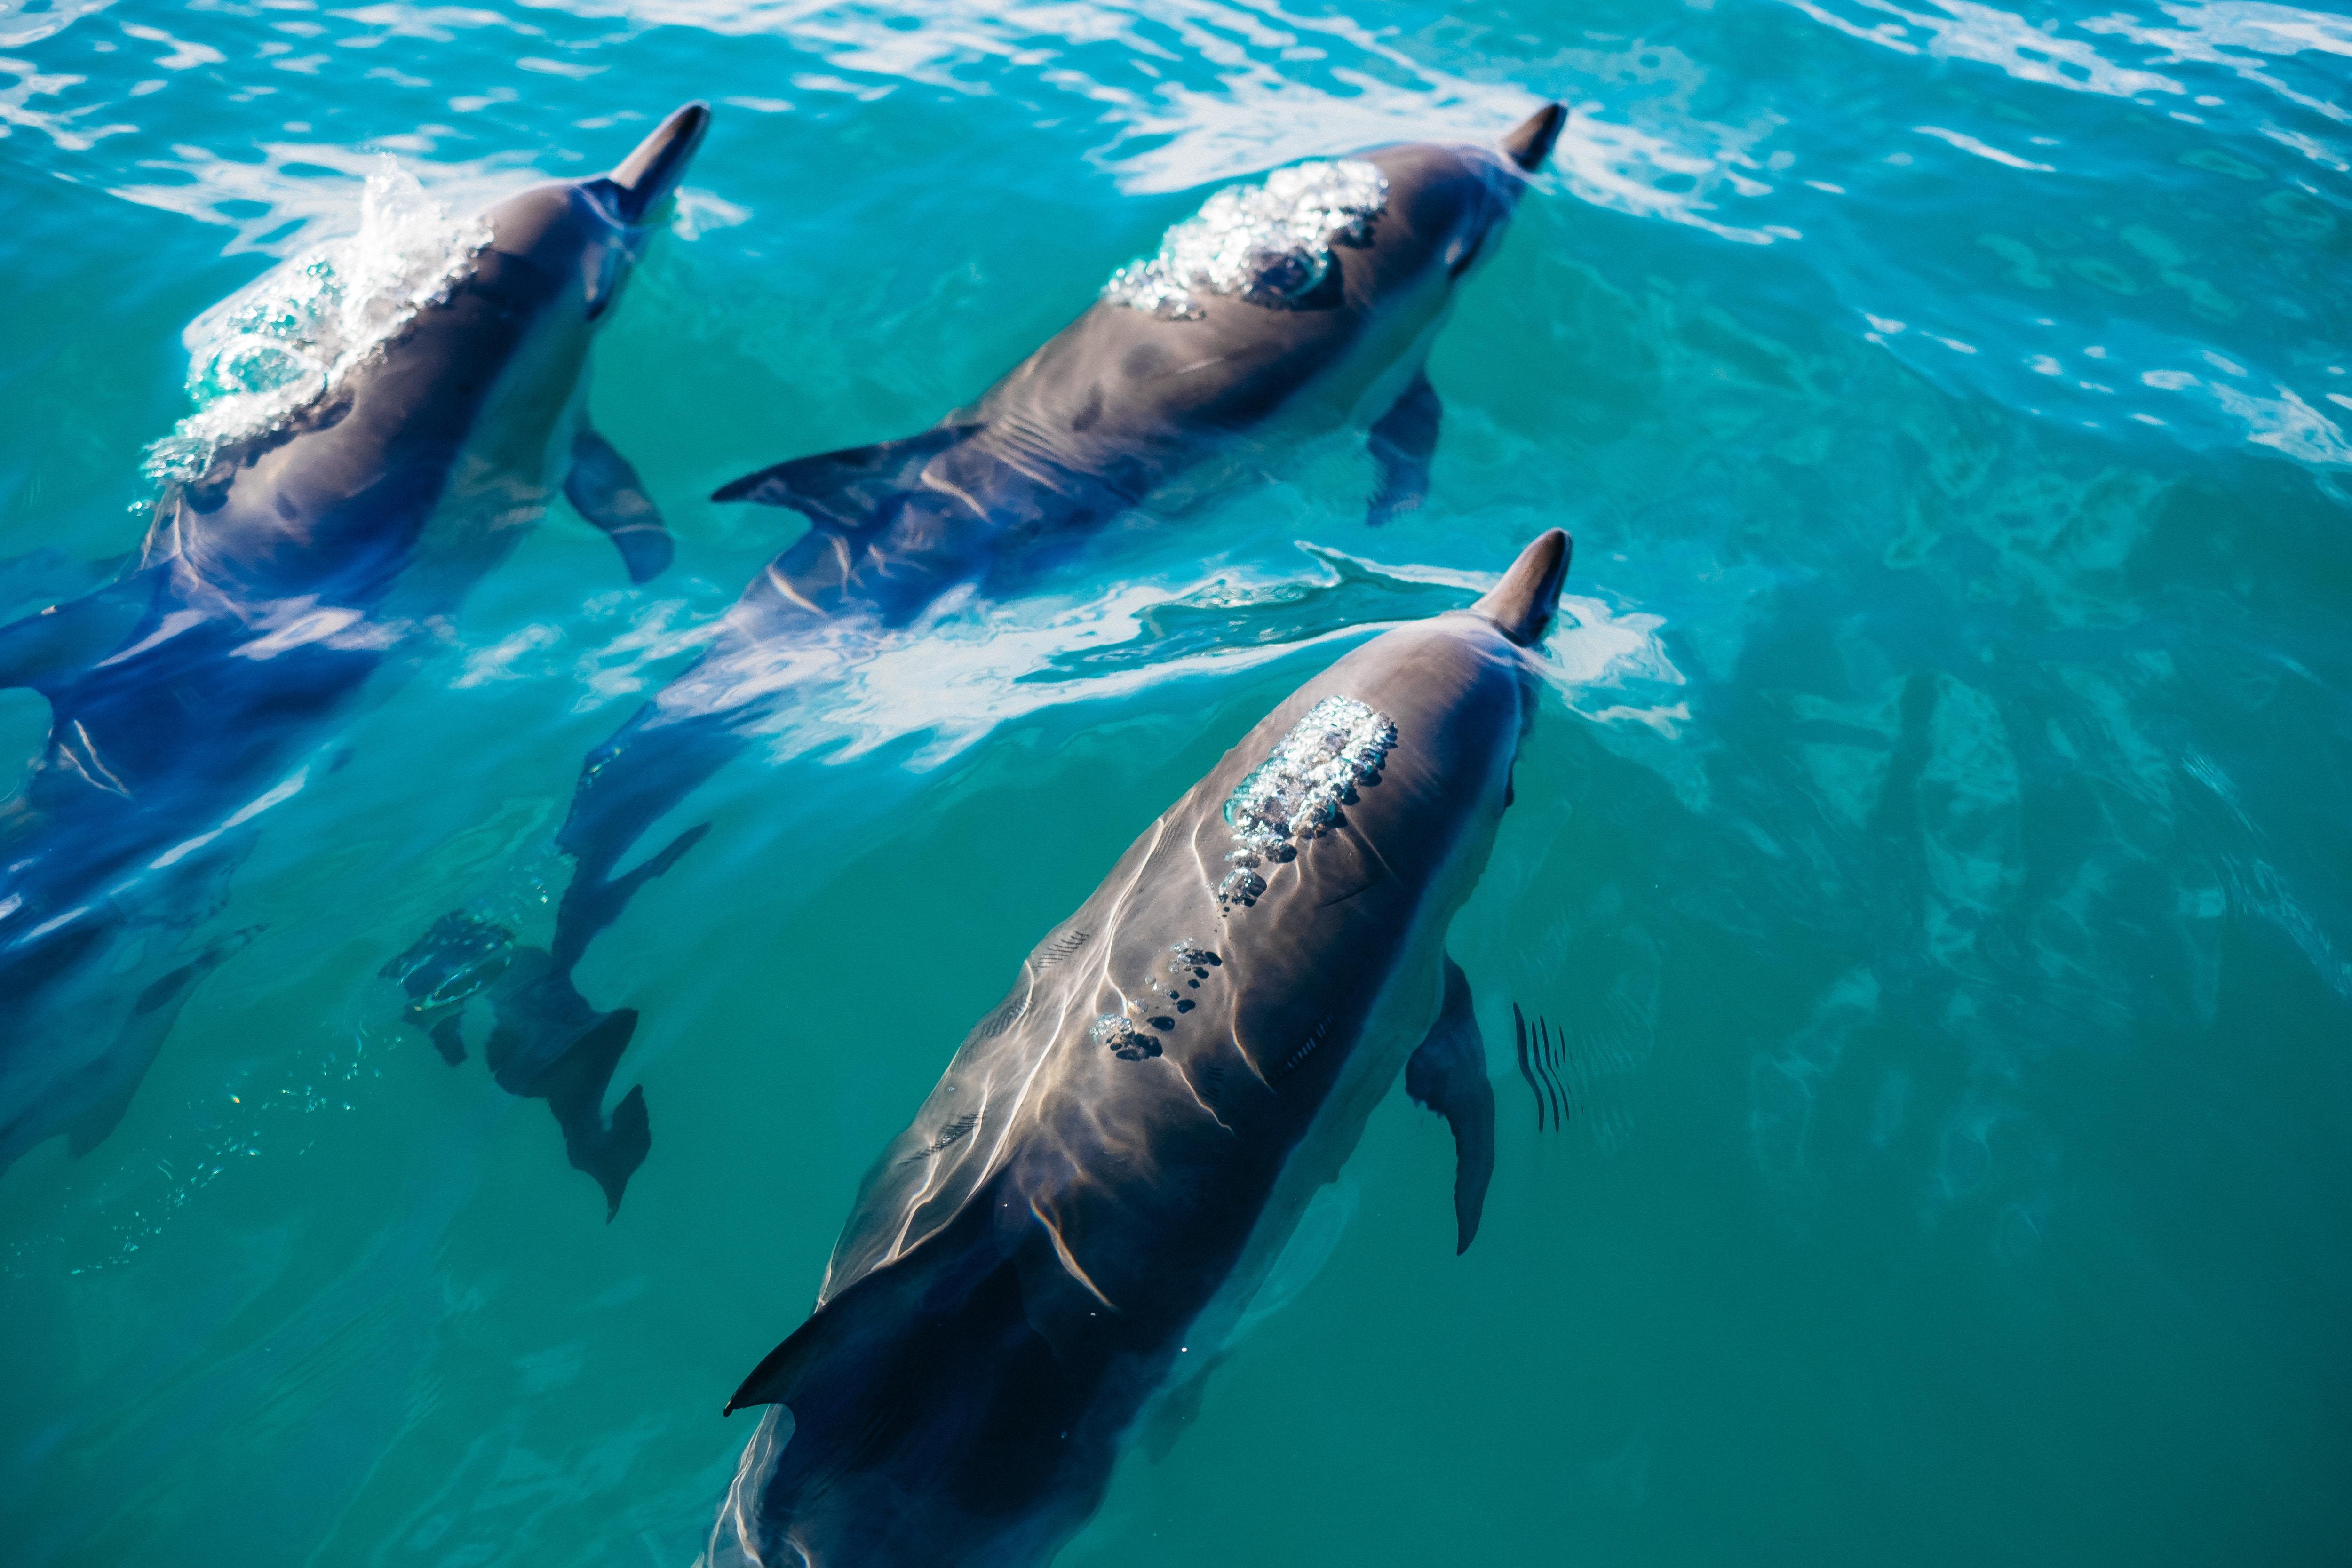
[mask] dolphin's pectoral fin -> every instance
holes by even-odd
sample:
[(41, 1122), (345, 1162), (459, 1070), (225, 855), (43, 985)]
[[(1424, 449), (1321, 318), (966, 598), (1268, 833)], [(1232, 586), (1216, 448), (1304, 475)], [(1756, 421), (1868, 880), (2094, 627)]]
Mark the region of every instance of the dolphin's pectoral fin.
[(112, 1133), (125, 1115), (140, 1084), (135, 1078), (113, 1089), (103, 1100), (84, 1111), (65, 1126), (68, 1154), (78, 1160), (95, 1148)]
[(581, 516), (612, 539), (634, 584), (644, 584), (669, 566), (675, 551), (657, 509), (646, 494), (632, 465), (599, 434), (583, 426), (574, 437), (572, 467), (565, 482), (565, 494)]
[(142, 572), (0, 628), (0, 687), (21, 687), (47, 690), (96, 664), (127, 642), (152, 607), (157, 579)]
[(888, 500), (919, 486), (923, 469), (934, 457), (966, 439), (983, 426), (974, 423), (940, 426), (914, 437), (793, 459), (740, 478), (713, 492), (713, 501), (747, 501), (797, 510), (817, 525), (841, 531), (855, 531), (876, 521)]
[(1445, 1117), (1458, 1148), (1454, 1195), (1458, 1237), (1457, 1256), (1475, 1239), (1495, 1164), (1496, 1101), (1466, 978), (1449, 956), (1444, 963), (1444, 995), (1439, 1019), (1408, 1062), (1405, 1073), (1407, 1092), (1414, 1101)]
[(1390, 410), (1370, 430), (1369, 447), (1379, 468), (1380, 482), (1367, 519), (1373, 527), (1383, 524), (1401, 513), (1420, 508), (1426, 500), (1430, 480), (1430, 464), (1438, 440), (1443, 413), (1442, 403), (1423, 371), (1417, 374)]
[(765, 1356), (730, 1396), (720, 1414), (772, 1404), (792, 1405), (797, 1427), (806, 1429), (824, 1413), (870, 1433), (889, 1413), (877, 1407), (904, 1400), (908, 1390), (859, 1386), (877, 1366), (903, 1382), (921, 1379), (929, 1369), (915, 1363), (922, 1351), (949, 1351), (943, 1332), (977, 1293), (1013, 1261), (994, 1218), (1001, 1176), (975, 1192), (949, 1223), (857, 1279), (818, 1307), (803, 1323)]
[(139, 1081), (146, 1079), (147, 1063), (142, 1063), (136, 1072), (130, 1072), (102, 1098), (66, 1124), (66, 1151), (77, 1159), (108, 1140), (131, 1108), (131, 1097), (139, 1093)]

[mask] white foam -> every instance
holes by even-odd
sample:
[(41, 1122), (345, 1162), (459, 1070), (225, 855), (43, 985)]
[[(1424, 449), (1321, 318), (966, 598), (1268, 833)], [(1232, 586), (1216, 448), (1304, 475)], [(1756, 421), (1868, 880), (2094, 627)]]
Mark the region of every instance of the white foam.
[(2140, 383), (2158, 390), (2205, 396), (2243, 426), (2248, 443), (2269, 447), (2294, 460), (2322, 467), (2352, 467), (2352, 442), (2334, 421), (2307, 403), (2290, 387), (2274, 384), (2275, 398), (2245, 392), (2223, 381), (2202, 378), (2186, 371), (2161, 369), (2142, 373)]
[[(918, 773), (949, 763), (1005, 723), (1078, 703), (1123, 700), (1145, 690), (1203, 677), (1226, 681), (1248, 670), (1325, 649), (1325, 661), (1350, 644), (1406, 621), (1378, 619), (1282, 636), (1279, 609), (1305, 589), (1334, 586), (1345, 576), (1458, 588), (1465, 604), (1500, 581), (1497, 574), (1364, 560), (1299, 542), (1314, 564), (1301, 573), (1226, 563), (1058, 594), (1045, 591), (997, 602), (958, 589), (911, 626), (885, 630), (856, 620), (830, 623), (773, 644), (711, 658), (673, 689), (682, 713), (764, 702), (745, 731), (762, 738), (772, 762), (803, 757), (841, 766), (890, 747)], [(1662, 617), (1586, 596), (1563, 595), (1559, 623), (1531, 663), (1537, 677), (1589, 722), (1672, 737), (1687, 720), (1683, 677), (1664, 646)], [(684, 599), (642, 602), (619, 595), (586, 606), (592, 618), (615, 629), (570, 653), (552, 631), (509, 637), (457, 679), (552, 678), (570, 667), (582, 713), (649, 692), (680, 657), (709, 642), (721, 628)], [(1247, 619), (1226, 637), (1150, 658), (1088, 660), (1083, 657), (1148, 644), (1169, 606), (1211, 599), (1228, 605), (1265, 605), (1271, 620)]]
[[(2021, 16), (1971, 0), (1929, 0), (1935, 10), (1910, 10), (1889, 0), (1855, 0), (1853, 9), (1896, 20), (1864, 24), (1839, 16), (1826, 0), (1787, 0), (1808, 16), (1856, 38), (1899, 53), (1968, 60), (1990, 66), (2015, 79), (2069, 90), (2126, 98), (2150, 92), (2186, 95), (2184, 85), (2162, 74), (2119, 65), (2105, 58), (2093, 44), (2042, 29)], [(2085, 31), (2108, 30), (2085, 22)]]
[(2210, 5), (2164, 4), (2158, 7), (2178, 25), (2171, 27), (2147, 25), (2124, 13), (2081, 22), (2084, 32), (2117, 37), (2144, 47), (2166, 50), (2166, 63), (2196, 63), (2225, 68), (2242, 79), (2261, 86), (2290, 102), (2338, 122), (2352, 121), (2352, 112), (2334, 102), (2297, 91), (2248, 56), (2287, 57), (2311, 51), (2341, 57), (2352, 54), (2352, 20), (2255, 0), (2225, 0)]
[[(1295, 13), (1267, 0), (934, 0), (934, 4), (836, 9), (808, 0), (572, 0), (567, 11), (728, 35), (774, 34), (823, 58), (841, 76), (795, 76), (794, 88), (866, 98), (900, 80), (946, 92), (991, 94), (1025, 69), (1037, 90), (1067, 95), (1117, 132), (1094, 158), (1129, 193), (1175, 192), (1242, 177), (1271, 165), (1393, 142), (1490, 142), (1544, 102), (1523, 86), (1451, 73), (1402, 47), (1393, 31), (1338, 16)], [(1769, 244), (1795, 231), (1725, 222), (1715, 197), (1762, 195), (1770, 187), (1741, 177), (1752, 147), (1780, 123), (1776, 116), (1733, 127), (1698, 120), (1688, 108), (1706, 73), (1674, 48), (1642, 43), (1621, 50), (1569, 50), (1555, 62), (1587, 80), (1624, 85), (1623, 103), (1574, 105), (1553, 152), (1554, 178), (1579, 200), (1642, 217), (1695, 226), (1740, 243)]]
[(183, 334), (192, 357), (187, 386), (196, 409), (147, 453), (147, 471), (160, 481), (199, 474), (222, 447), (271, 428), (325, 394), (427, 304), (443, 296), (492, 235), (481, 216), (454, 216), (426, 195), (415, 178), (385, 154), (366, 181), (357, 235), (327, 242), (279, 266), (197, 318)]
[(1205, 293), (1239, 298), (1277, 309), (1311, 292), (1328, 273), (1332, 245), (1361, 246), (1369, 241), (1369, 223), (1387, 207), (1388, 181), (1376, 166), (1357, 160), (1311, 161), (1272, 172), (1257, 183), (1229, 187), (1213, 195), (1196, 215), (1169, 228), (1156, 255), (1119, 269), (1101, 291), (1105, 299), (1165, 320), (1197, 319), (1202, 314), (1197, 295)]

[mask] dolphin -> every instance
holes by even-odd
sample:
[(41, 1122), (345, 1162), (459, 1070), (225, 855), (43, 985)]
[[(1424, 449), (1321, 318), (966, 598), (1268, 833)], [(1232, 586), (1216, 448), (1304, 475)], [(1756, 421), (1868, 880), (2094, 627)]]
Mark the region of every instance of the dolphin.
[(708, 109), (693, 103), (673, 113), (607, 175), (538, 185), (482, 214), (483, 240), (387, 335), (281, 420), (226, 443), (161, 489), (143, 543), (110, 584), (0, 628), (0, 684), (39, 690), (52, 710), (47, 741), (19, 789), (0, 806), (0, 1171), (32, 1146), (62, 1131), (78, 1153), (106, 1136), (121, 1117), (178, 1006), (203, 974), (251, 939), (244, 931), (185, 956), (173, 946), (216, 910), (261, 813), (328, 770), (318, 754), (368, 688), (382, 685), (544, 512), (558, 489), (617, 545), (631, 579), (642, 582), (669, 563), (671, 544), (633, 470), (587, 421), (587, 353), (709, 125)]
[(745, 1451), (709, 1544), (711, 1568), (1016, 1568), (1046, 1563), (1100, 1502), (1123, 1441), (1140, 1421), (1188, 1410), (1316, 1193), (1339, 1176), (1375, 1107), (1402, 1072), (1412, 1098), (1444, 1115), (1457, 1142), (1456, 1251), (1473, 1240), (1494, 1161), (1495, 1100), (1465, 977), (1444, 952), (1448, 927), (1486, 864), (1537, 700), (1528, 650), (1552, 620), (1571, 545), (1557, 530), (1543, 533), (1475, 605), (1391, 631), (1348, 655), (1287, 698), (1134, 842), (1094, 894), (1032, 951), (1008, 995), (968, 1036), (916, 1118), (873, 1165), (839, 1237), (812, 1315), (747, 1377), (725, 1408), (771, 1405)]
[(1424, 363), (1461, 280), (1494, 247), (1531, 174), (1549, 153), (1565, 116), (1549, 104), (1491, 147), (1409, 142), (1276, 170), (1258, 184), (1223, 190), (1165, 237), (1157, 255), (1121, 269), (1087, 310), (982, 394), (919, 436), (782, 462), (722, 486), (713, 497), (798, 509), (816, 530), (777, 563), (786, 583), (760, 584), (823, 612), (852, 603), (900, 621), (949, 587), (1010, 564), (1024, 571), (1247, 438), (1300, 435), (1366, 419), (1380, 479), (1370, 514), (1375, 523), (1423, 504), (1443, 412)]
[[(1366, 421), (1381, 479), (1371, 514), (1379, 521), (1421, 504), (1442, 413), (1423, 362), (1463, 279), (1495, 248), (1530, 176), (1549, 156), (1566, 113), (1553, 103), (1489, 146), (1406, 143), (1288, 168), (1213, 196), (1199, 215), (1171, 228), (1156, 256), (1120, 270), (1095, 303), (971, 405), (917, 437), (783, 462), (722, 487), (714, 497), (797, 509), (813, 526), (748, 585), (701, 656), (585, 759), (557, 847), (575, 861), (549, 952), (531, 989), (500, 992), (499, 1026), (551, 1058), (584, 1027), (609, 1046), (612, 1015), (586, 1011), (568, 978), (586, 949), (647, 879), (663, 874), (705, 831), (698, 825), (623, 875), (615, 872), (650, 826), (751, 743), (747, 733), (794, 689), (806, 657), (841, 634), (903, 625), (960, 584), (1004, 593), (1109, 521), (1205, 467), (1269, 443)], [(411, 968), (435, 965), (429, 944), (403, 957)], [(478, 921), (450, 935), (462, 943), (491, 929)]]

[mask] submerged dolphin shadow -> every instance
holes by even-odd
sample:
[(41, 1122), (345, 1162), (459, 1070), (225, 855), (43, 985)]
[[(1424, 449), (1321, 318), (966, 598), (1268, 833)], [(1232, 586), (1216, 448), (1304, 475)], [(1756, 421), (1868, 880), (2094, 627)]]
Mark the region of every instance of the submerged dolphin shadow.
[(478, 997), (488, 1001), (494, 1018), (484, 1053), (493, 1078), (509, 1094), (546, 1100), (562, 1135), (569, 1163), (596, 1180), (608, 1203), (608, 1222), (616, 1215), (626, 1184), (650, 1149), (650, 1125), (641, 1086), (631, 1088), (606, 1120), (602, 1106), (614, 1072), (634, 1033), (638, 1015), (629, 1008), (600, 1013), (591, 1006), (547, 951), (518, 944), (506, 927), (455, 912), (440, 920), (417, 943), (383, 967), (382, 976), (397, 981), (409, 998), (402, 1017), (426, 1034), (450, 1066), (467, 1059), (460, 1026), (468, 1005)]

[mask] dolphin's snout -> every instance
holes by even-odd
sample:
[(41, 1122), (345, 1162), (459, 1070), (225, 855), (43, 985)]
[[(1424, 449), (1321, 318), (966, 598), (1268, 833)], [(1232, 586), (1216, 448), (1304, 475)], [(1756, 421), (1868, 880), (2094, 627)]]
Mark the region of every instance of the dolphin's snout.
[(1500, 149), (1521, 172), (1531, 174), (1540, 166), (1551, 152), (1566, 117), (1564, 106), (1555, 102), (1548, 104), (1501, 139)]
[(708, 104), (695, 100), (674, 111), (606, 176), (615, 194), (619, 215), (625, 223), (638, 224), (675, 190), (703, 138), (711, 117)]
[(1563, 530), (1549, 529), (1525, 549), (1495, 588), (1477, 601), (1473, 607), (1517, 645), (1532, 646), (1542, 638), (1553, 619), (1572, 551), (1572, 540)]

